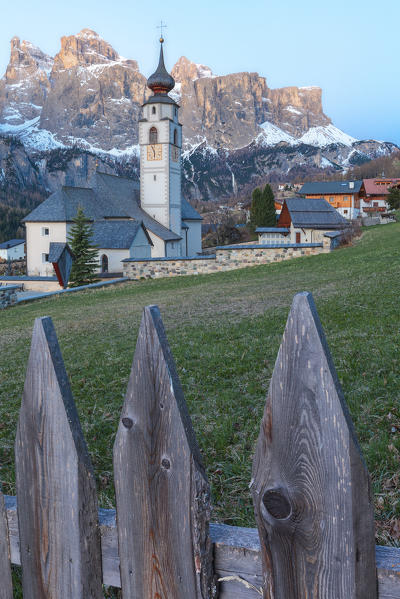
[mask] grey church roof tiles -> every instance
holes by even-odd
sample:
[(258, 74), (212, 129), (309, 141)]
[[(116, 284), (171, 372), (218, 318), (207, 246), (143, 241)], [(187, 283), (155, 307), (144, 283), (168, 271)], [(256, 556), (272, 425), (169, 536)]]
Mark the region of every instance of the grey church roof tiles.
[(331, 229), (341, 229), (349, 226), (348, 220), (341, 216), (337, 210), (322, 198), (308, 199), (295, 197), (286, 199), (285, 201), (289, 211), (293, 226), (296, 228), (306, 227), (320, 229), (326, 228)]
[[(24, 218), (22, 222), (58, 222), (63, 221), (72, 222), (80, 205), (89, 220), (97, 221), (109, 218), (129, 218), (142, 223), (148, 230), (165, 241), (176, 241), (182, 238), (168, 229), (151, 217), (139, 206), (140, 190), (138, 182), (122, 177), (96, 172), (90, 180), (88, 188), (64, 186), (55, 192)], [(188, 214), (187, 219), (201, 219), (200, 215), (184, 200), (183, 214)], [(186, 203), (191, 209), (186, 208)]]
[[(138, 231), (142, 226), (142, 222), (130, 220), (131, 221), (97, 221), (93, 223), (92, 228), (93, 228), (92, 243), (96, 246), (102, 249), (129, 249), (131, 246), (136, 236)], [(145, 229), (144, 230), (150, 244), (153, 245)]]
[(199, 213), (189, 204), (186, 199), (182, 197), (181, 206), (182, 216), (182, 220), (203, 220), (203, 219)]
[[(301, 195), (316, 194), (337, 194), (348, 193), (350, 194), (359, 192), (363, 182), (362, 180), (357, 180), (352, 182), (346, 181), (329, 181), (311, 182), (305, 183), (302, 187), (299, 192)], [(354, 187), (350, 187), (350, 183), (352, 183)]]

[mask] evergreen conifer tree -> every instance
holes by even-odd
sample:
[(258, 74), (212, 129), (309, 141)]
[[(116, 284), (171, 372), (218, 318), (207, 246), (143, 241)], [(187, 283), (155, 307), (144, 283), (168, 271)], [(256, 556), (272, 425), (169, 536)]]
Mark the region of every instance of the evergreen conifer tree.
[(266, 184), (263, 191), (264, 203), (264, 207), (263, 224), (260, 226), (269, 227), (276, 227), (276, 216), (274, 196), (271, 186), (268, 184)]
[(252, 195), (252, 202), (250, 212), (250, 226), (253, 231), (258, 227), (274, 227), (276, 224), (276, 218), (274, 198), (273, 192), (270, 185), (266, 184), (263, 190), (259, 188), (254, 189)]
[(75, 287), (92, 283), (96, 281), (95, 271), (98, 267), (97, 255), (98, 257), (98, 249), (91, 244), (92, 229), (85, 216), (82, 208), (78, 206), (78, 210), (73, 222), (68, 239), (69, 244), (74, 257), (70, 275), (69, 287)]
[(396, 210), (400, 209), (400, 189), (398, 188), (391, 188), (387, 197), (387, 202), (389, 205), (390, 209), (395, 210)]

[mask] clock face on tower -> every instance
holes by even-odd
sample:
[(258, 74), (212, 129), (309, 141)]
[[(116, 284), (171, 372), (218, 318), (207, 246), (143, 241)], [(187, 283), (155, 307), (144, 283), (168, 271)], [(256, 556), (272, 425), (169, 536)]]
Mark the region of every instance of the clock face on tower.
[(147, 146), (147, 160), (151, 161), (156, 160), (161, 160), (162, 158), (162, 145), (160, 144), (151, 144)]

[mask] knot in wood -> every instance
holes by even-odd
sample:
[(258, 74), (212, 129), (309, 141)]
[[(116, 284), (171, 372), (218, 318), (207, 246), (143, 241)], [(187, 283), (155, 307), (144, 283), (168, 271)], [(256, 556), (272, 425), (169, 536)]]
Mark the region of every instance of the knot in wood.
[(125, 418), (122, 418), (122, 423), (127, 429), (131, 429), (133, 425), (133, 420), (127, 417), (123, 417)]
[(262, 498), (262, 501), (266, 509), (270, 515), (274, 518), (278, 520), (282, 520), (288, 518), (292, 511), (291, 505), (288, 499), (284, 493), (282, 489), (270, 489), (265, 492)]
[(161, 463), (164, 469), (165, 468), (167, 471), (170, 467), (170, 461), (168, 459), (164, 458)]

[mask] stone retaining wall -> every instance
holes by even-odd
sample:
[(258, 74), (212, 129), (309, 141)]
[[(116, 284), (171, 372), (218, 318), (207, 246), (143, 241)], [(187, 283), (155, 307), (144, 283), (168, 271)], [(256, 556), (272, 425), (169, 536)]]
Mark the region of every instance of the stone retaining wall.
[(210, 256), (187, 258), (154, 258), (145, 260), (141, 259), (127, 259), (123, 261), (124, 276), (132, 280), (137, 280), (145, 278), (157, 278), (186, 275), (206, 274), (237, 269), (255, 265), (282, 261), (297, 257), (329, 252), (330, 239), (327, 243), (301, 244), (285, 244), (273, 246), (268, 245), (246, 245), (224, 246), (217, 247), (215, 256)]
[(21, 286), (17, 285), (9, 285), (5, 286), (0, 286), (0, 310), (16, 304), (17, 300), (17, 292), (21, 290)]

